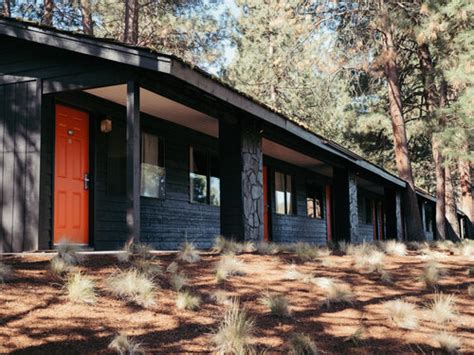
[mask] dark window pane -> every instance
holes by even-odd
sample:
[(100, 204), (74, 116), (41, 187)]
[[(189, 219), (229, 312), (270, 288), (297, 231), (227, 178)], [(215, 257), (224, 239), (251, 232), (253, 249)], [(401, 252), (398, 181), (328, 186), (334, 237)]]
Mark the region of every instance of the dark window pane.
[(319, 219), (323, 219), (322, 208), (321, 200), (319, 199), (315, 199), (315, 217)]
[(373, 222), (373, 202), (372, 200), (367, 198), (366, 201), (366, 215), (365, 220), (366, 224), (372, 224)]
[(323, 203), (322, 205), (323, 197), (322, 187), (312, 182), (307, 184), (306, 188), (307, 194), (307, 199), (311, 199), (313, 202), (314, 208), (314, 212), (313, 217), (315, 218), (322, 219), (323, 217)]
[(163, 162), (160, 156), (163, 156), (162, 152), (163, 148), (160, 144), (159, 138), (155, 135), (143, 132), (141, 136), (141, 195), (147, 197), (152, 197), (163, 198), (165, 195), (165, 169), (163, 166)]
[(279, 172), (275, 172), (275, 193), (276, 213), (281, 214), (285, 214), (285, 176), (284, 174)]
[(291, 175), (286, 175), (286, 213), (289, 214), (293, 214), (293, 196), (292, 183), (292, 179)]
[(309, 197), (305, 200), (307, 200), (307, 216), (311, 218), (314, 218), (315, 216), (315, 212), (314, 199)]
[(207, 200), (208, 192), (208, 176), (207, 155), (204, 151), (200, 151), (192, 147), (190, 149), (190, 198), (191, 202), (204, 203), (208, 203), (208, 198)]
[(213, 177), (220, 177), (220, 170), (219, 159), (218, 155), (215, 154), (211, 154), (210, 157), (210, 176)]
[(206, 152), (191, 147), (190, 150), (191, 154), (190, 159), (191, 157), (191, 172), (192, 172), (199, 175), (203, 175), (207, 176), (208, 172), (208, 165), (207, 156)]

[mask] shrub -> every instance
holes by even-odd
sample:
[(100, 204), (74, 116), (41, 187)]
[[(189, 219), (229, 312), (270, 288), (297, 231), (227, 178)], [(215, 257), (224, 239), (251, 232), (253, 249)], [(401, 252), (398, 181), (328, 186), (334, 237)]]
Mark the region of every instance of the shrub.
[(428, 262), (424, 267), (422, 272), (419, 278), (425, 285), (426, 288), (434, 287), (438, 285), (440, 280), (441, 274), (441, 272), (438, 264), (434, 262)]
[(284, 295), (276, 294), (271, 294), (267, 293), (262, 297), (261, 297), (260, 301), (264, 306), (268, 307), (271, 313), (272, 314), (279, 317), (288, 317), (291, 315), (291, 311), (289, 307), (289, 303), (287, 299)]
[(9, 265), (0, 262), (0, 283), (4, 283), (12, 278), (12, 267)]
[(233, 255), (229, 254), (227, 255), (223, 255), (220, 259), (216, 266), (215, 270), (216, 280), (218, 282), (222, 282), (228, 279), (228, 277), (233, 276), (244, 275), (245, 273), (243, 270), (244, 264)]
[(468, 294), (470, 297), (474, 297), (474, 285), (470, 285), (468, 288)]
[(296, 333), (291, 335), (288, 342), (288, 346), (289, 354), (294, 355), (314, 355), (318, 354), (317, 347), (315, 343), (311, 338), (311, 337), (303, 333)]
[(324, 293), (325, 297), (325, 302), (328, 307), (332, 304), (341, 303), (347, 303), (352, 304), (354, 296), (348, 285), (335, 280), (331, 278), (321, 277), (323, 278), (313, 278), (312, 281), (315, 285), (322, 289)]
[(63, 259), (56, 255), (51, 259), (50, 264), (50, 269), (53, 274), (60, 277), (64, 276), (66, 273), (70, 271), (70, 265), (66, 263)]
[(155, 304), (154, 296), (155, 286), (151, 278), (147, 276), (135, 269), (129, 269), (131, 270), (119, 272), (111, 276), (108, 281), (110, 289), (114, 295), (145, 308), (147, 308)]
[(457, 353), (458, 350), (461, 346), (461, 342), (459, 338), (453, 335), (446, 332), (440, 332), (434, 336), (434, 339), (437, 343), (440, 348), (448, 353)]
[(188, 263), (195, 263), (199, 261), (200, 259), (200, 255), (194, 244), (195, 243), (190, 242), (186, 240), (181, 246), (179, 251), (178, 254), (177, 259)]
[(140, 344), (135, 342), (125, 335), (123, 334), (119, 334), (114, 337), (114, 339), (109, 343), (108, 348), (116, 352), (121, 355), (136, 355), (145, 353), (143, 349), (141, 348)]
[(95, 303), (96, 299), (96, 295), (94, 287), (94, 282), (90, 279), (84, 276), (79, 272), (69, 275), (66, 282), (65, 287), (69, 301), (76, 303), (82, 303), (91, 304)]
[(429, 306), (429, 316), (431, 320), (437, 323), (442, 324), (452, 321), (456, 316), (456, 299), (454, 295), (446, 295), (439, 293), (440, 294), (435, 294), (434, 299)]
[(272, 243), (269, 243), (265, 241), (260, 241), (256, 246), (256, 250), (258, 254), (263, 255), (275, 255), (279, 252), (279, 248), (276, 244)]
[(76, 245), (71, 243), (67, 240), (66, 239), (62, 239), (59, 243), (57, 247), (57, 251), (58, 255), (66, 264), (70, 265), (74, 265), (78, 263), (82, 260), (82, 256), (77, 253), (79, 249), (80, 248)]
[(387, 302), (384, 305), (385, 310), (388, 312), (388, 318), (397, 326), (403, 329), (415, 329), (418, 325), (418, 320), (416, 314), (416, 306), (413, 304), (405, 301), (401, 299), (396, 300)]
[(215, 348), (214, 350), (219, 354), (244, 354), (249, 353), (252, 349), (250, 345), (250, 339), (254, 330), (254, 322), (248, 315), (246, 310), (240, 307), (238, 299), (234, 298), (229, 306), (226, 310), (223, 319), (221, 320), (218, 328), (212, 336), (212, 341)]
[(180, 273), (172, 273), (169, 281), (172, 288), (177, 292), (181, 291), (184, 287), (188, 285), (188, 280), (186, 276), (183, 272), (178, 272)]
[(387, 255), (398, 256), (405, 256), (407, 253), (407, 248), (405, 244), (397, 241), (395, 240), (389, 240), (380, 244), (382, 248)]
[(191, 294), (189, 291), (185, 290), (187, 291), (182, 291), (178, 292), (176, 300), (176, 305), (178, 309), (185, 310), (195, 310), (199, 307), (201, 302), (201, 298), (198, 296)]

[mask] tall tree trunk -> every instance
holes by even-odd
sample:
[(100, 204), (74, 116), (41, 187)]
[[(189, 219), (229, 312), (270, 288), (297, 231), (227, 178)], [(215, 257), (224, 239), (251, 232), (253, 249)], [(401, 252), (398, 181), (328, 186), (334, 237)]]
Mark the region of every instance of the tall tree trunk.
[(136, 45), (138, 42), (138, 31), (139, 13), (139, 9), (138, 0), (125, 0), (125, 23), (123, 41), (130, 44)]
[(384, 64), (384, 71), (388, 86), (389, 106), (390, 113), (394, 138), (394, 147), (396, 160), (396, 164), (399, 176), (407, 182), (407, 187), (404, 194), (404, 207), (406, 219), (407, 233), (408, 240), (416, 240), (420, 241), (425, 239), (415, 188), (413, 177), (411, 162), (408, 152), (408, 144), (403, 114), (401, 88), (400, 89), (398, 68), (396, 62), (396, 54), (392, 34), (390, 31), (386, 31), (383, 37), (386, 54), (386, 60)]
[[(440, 117), (436, 125), (433, 123), (434, 118), (433, 116), (436, 109), (441, 103), (438, 99), (437, 90), (435, 82), (435, 72), (431, 54), (427, 44), (423, 44), (419, 46), (417, 53), (420, 63), (424, 84), (424, 93), (426, 106), (429, 122), (432, 126), (436, 126), (440, 130), (445, 124), (444, 116)], [(432, 153), (435, 167), (436, 187), (436, 215), (435, 219), (436, 223), (436, 239), (442, 240), (446, 239), (446, 221), (445, 216), (446, 212), (445, 199), (445, 172), (443, 164), (443, 158), (440, 149), (437, 134), (433, 128), (431, 132)], [(444, 81), (440, 90), (446, 90)]]
[(91, 9), (91, 4), (90, 0), (80, 0), (81, 11), (83, 32), (89, 35), (93, 35), (93, 25)]
[(10, 17), (11, 15), (11, 5), (10, 0), (4, 0), (3, 4), (2, 15), (6, 17)]
[(44, 0), (44, 6), (42, 20), (42, 24), (49, 26), (52, 26), (53, 22), (53, 17), (54, 1), (52, 0)]
[[(472, 184), (471, 169), (471, 165), (469, 161), (461, 157), (458, 162), (458, 168), (460, 177), (461, 193), (461, 210), (467, 215), (468, 221), (466, 230), (466, 234), (470, 237), (474, 235), (473, 225), (474, 219), (474, 210), (473, 201)], [(462, 151), (466, 156), (469, 152), (469, 146), (467, 142), (462, 146)]]
[(460, 240), (460, 230), (458, 221), (457, 216), (456, 202), (456, 198), (454, 188), (453, 176), (450, 162), (446, 162), (445, 166), (446, 182), (446, 218), (449, 224), (449, 232), (448, 234), (452, 240)]

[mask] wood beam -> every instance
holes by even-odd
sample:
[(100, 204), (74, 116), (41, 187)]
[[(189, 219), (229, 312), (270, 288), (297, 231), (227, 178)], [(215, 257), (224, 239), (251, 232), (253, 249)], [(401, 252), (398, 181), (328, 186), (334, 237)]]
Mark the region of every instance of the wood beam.
[(128, 232), (127, 245), (140, 241), (140, 93), (140, 89), (139, 84), (136, 80), (132, 80), (127, 83), (127, 105), (126, 109), (127, 113), (126, 144), (127, 163), (126, 166), (127, 202), (128, 203), (126, 216), (127, 220)]

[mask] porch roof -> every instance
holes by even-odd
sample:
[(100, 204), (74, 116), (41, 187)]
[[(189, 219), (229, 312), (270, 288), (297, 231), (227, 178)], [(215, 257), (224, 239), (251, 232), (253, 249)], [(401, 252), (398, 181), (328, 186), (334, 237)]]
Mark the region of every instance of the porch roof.
[(406, 182), (402, 179), (338, 144), (311, 131), (302, 123), (284, 115), (254, 98), (239, 91), (212, 75), (175, 56), (161, 53), (149, 48), (133, 46), (110, 39), (102, 39), (78, 33), (60, 30), (38, 24), (4, 17), (0, 17), (0, 35), (11, 37), (90, 56), (128, 65), (143, 70), (150, 70), (170, 75), (189, 84), (218, 99), (242, 110), (253, 116), (270, 123), (285, 130), (291, 134), (296, 135), (327, 153), (335, 155), (348, 163), (378, 176), (385, 180), (401, 187), (406, 187)]

